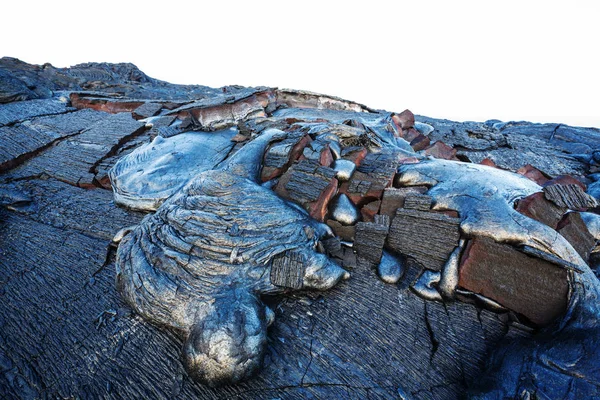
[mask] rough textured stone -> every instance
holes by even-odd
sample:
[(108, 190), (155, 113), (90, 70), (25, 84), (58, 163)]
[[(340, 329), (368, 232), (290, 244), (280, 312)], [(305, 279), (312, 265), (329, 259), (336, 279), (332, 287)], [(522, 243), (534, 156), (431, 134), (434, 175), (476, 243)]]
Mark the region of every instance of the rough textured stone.
[(570, 212), (562, 219), (558, 225), (557, 231), (571, 243), (575, 250), (579, 253), (583, 260), (587, 262), (589, 259), (590, 255), (596, 244), (596, 240), (589, 231), (579, 212)]
[(386, 238), (389, 231), (389, 218), (386, 216), (379, 216), (379, 218), (373, 222), (360, 222), (356, 224), (355, 242), (354, 246), (357, 252), (358, 257), (364, 259), (374, 267), (378, 265), (381, 259)]
[(588, 195), (580, 185), (572, 184), (565, 185), (559, 184), (545, 186), (543, 190), (546, 198), (561, 207), (565, 207), (574, 210), (584, 210), (584, 209), (597, 207), (598, 203), (592, 196)]
[(497, 243), (490, 239), (484, 238), (477, 238), (470, 241), (463, 255), (462, 262), (460, 267), (459, 286), (492, 299), (504, 306), (525, 316), (534, 323), (541, 325), (547, 325), (563, 314), (566, 309), (568, 298), (568, 274), (567, 270), (556, 265), (539, 259), (527, 256), (508, 245)]
[(457, 160), (456, 155), (457, 151), (455, 149), (441, 141), (437, 141), (432, 145), (425, 149), (425, 154), (437, 158), (445, 159), (450, 160)]
[(519, 200), (515, 209), (522, 214), (541, 222), (555, 229), (562, 218), (567, 209), (566, 207), (561, 207), (546, 199), (543, 192), (538, 192)]
[(460, 220), (443, 214), (407, 209), (398, 209), (391, 225), (387, 242), (387, 246), (394, 251), (413, 258), (427, 268), (437, 271), (441, 270), (449, 256), (457, 245), (460, 237), (459, 230)]

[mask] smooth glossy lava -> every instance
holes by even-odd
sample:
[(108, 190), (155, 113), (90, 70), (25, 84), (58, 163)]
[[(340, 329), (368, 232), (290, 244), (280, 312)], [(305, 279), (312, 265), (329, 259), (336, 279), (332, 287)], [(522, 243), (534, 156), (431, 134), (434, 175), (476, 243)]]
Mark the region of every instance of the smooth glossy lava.
[(332, 214), (332, 218), (337, 221), (344, 225), (351, 225), (355, 224), (358, 220), (359, 216), (356, 207), (349, 199), (345, 194), (341, 194), (333, 201), (331, 206)]

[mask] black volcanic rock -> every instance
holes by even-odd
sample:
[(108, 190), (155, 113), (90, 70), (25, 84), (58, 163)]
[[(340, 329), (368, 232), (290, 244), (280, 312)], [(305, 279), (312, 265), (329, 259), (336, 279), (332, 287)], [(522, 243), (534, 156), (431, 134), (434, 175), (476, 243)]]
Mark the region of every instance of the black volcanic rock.
[[(584, 182), (596, 181), (594, 154), (600, 150), (600, 133), (597, 129), (522, 122), (456, 122), (376, 110), (335, 97), (291, 90), (170, 84), (147, 76), (132, 64), (85, 63), (68, 68), (29, 64), (5, 56), (0, 63), (0, 398), (409, 398), (413, 399), (598, 397), (600, 344), (600, 283), (579, 255), (587, 256), (595, 240), (576, 214), (556, 225), (563, 208), (545, 220), (539, 214), (549, 207), (516, 202), (544, 189), (519, 175), (476, 164), (482, 161), (515, 172), (527, 164), (551, 179), (566, 173)], [(234, 380), (256, 374), (243, 382), (214, 389), (195, 380), (206, 371), (201, 354), (213, 355), (228, 338), (235, 338), (230, 356), (236, 363)], [(303, 291), (311, 263), (304, 253), (327, 259), (350, 272), (351, 278), (324, 292)], [(332, 219), (327, 202), (338, 192), (347, 194), (361, 210), (362, 221), (345, 226)], [(543, 273), (525, 275), (518, 269), (532, 258), (538, 267), (559, 271), (551, 282), (529, 289)], [(153, 198), (146, 214), (127, 208), (110, 190), (126, 175), (128, 207)], [(357, 167), (349, 182), (335, 179), (335, 170), (325, 165), (338, 158), (352, 161)], [(210, 319), (185, 308), (184, 296), (195, 296), (202, 287)], [(193, 161), (213, 171), (194, 171), (185, 149), (202, 148), (202, 160)], [(375, 276), (379, 259), (385, 259), (394, 274), (384, 283)], [(317, 237), (307, 211), (326, 222), (340, 238), (333, 237), (323, 225)], [(213, 147), (187, 141), (193, 135), (197, 141), (210, 135), (227, 140)], [(267, 250), (271, 263), (243, 258), (258, 248)], [(266, 133), (275, 141), (264, 154), (254, 146)], [(406, 139), (438, 144), (413, 153)], [(419, 217), (417, 235), (399, 216)], [(271, 215), (287, 211), (296, 219), (290, 224)], [(313, 139), (319, 157), (300, 151)], [(184, 315), (194, 320), (193, 328), (173, 322)], [(114, 283), (119, 268), (119, 290), (131, 290), (128, 304)], [(454, 155), (464, 162), (428, 159), (428, 154), (454, 159)], [(544, 318), (538, 318), (537, 303), (546, 305)], [(553, 295), (561, 299), (557, 308), (547, 302)], [(306, 237), (299, 250), (295, 236)], [(430, 241), (442, 244), (429, 252)], [(134, 264), (147, 256), (149, 264)]]

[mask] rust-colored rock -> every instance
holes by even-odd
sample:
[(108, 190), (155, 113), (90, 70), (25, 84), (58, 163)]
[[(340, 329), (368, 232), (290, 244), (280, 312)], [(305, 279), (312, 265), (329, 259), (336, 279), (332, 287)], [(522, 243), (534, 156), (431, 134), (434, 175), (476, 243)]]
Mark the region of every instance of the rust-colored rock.
[(498, 168), (498, 167), (494, 161), (489, 158), (484, 158), (479, 164), (488, 166), (496, 168)]
[(325, 145), (323, 150), (322, 150), (319, 158), (319, 162), (322, 166), (326, 166), (327, 167), (331, 166), (334, 160), (332, 153), (329, 147), (329, 145)]
[(543, 192), (538, 192), (519, 200), (515, 209), (520, 213), (556, 229), (559, 222), (562, 218), (567, 209), (566, 207), (560, 207), (546, 199)]
[(283, 174), (288, 169), (292, 163), (300, 158), (304, 149), (312, 140), (308, 135), (288, 138), (278, 143), (272, 144), (265, 153), (264, 160), (264, 165), (261, 174), (261, 180), (265, 182)]
[(328, 186), (322, 191), (320, 195), (316, 201), (311, 203), (308, 210), (311, 217), (323, 223), (327, 215), (329, 203), (336, 194), (338, 186), (338, 182), (336, 178), (332, 178)]
[(415, 129), (412, 128), (401, 131), (400, 136), (402, 138), (408, 142), (410, 143), (411, 141), (415, 139), (421, 135), (421, 133)]
[(381, 202), (380, 200), (376, 200), (367, 204), (361, 209), (361, 213), (362, 219), (365, 222), (373, 222), (374, 220), (375, 215), (379, 212), (380, 204), (381, 206)]
[(449, 160), (458, 160), (456, 157), (457, 150), (441, 141), (437, 141), (432, 145), (425, 149), (425, 154), (437, 158)]
[(412, 194), (422, 194), (427, 192), (427, 188), (422, 186), (414, 186), (416, 187), (393, 188), (385, 188), (380, 208), (380, 214), (389, 216), (392, 220), (396, 213), (396, 209), (404, 207), (406, 197)]
[(542, 185), (551, 179), (541, 171), (533, 166), (529, 164), (517, 169), (517, 173), (518, 173), (524, 176), (540, 185)]
[(123, 101), (111, 100), (110, 98), (94, 97), (86, 97), (76, 93), (71, 93), (70, 98), (72, 106), (78, 109), (89, 108), (98, 111), (102, 111), (114, 114), (124, 112), (132, 112), (145, 103), (142, 101)]
[(391, 117), (393, 121), (399, 129), (399, 131), (402, 130), (409, 129), (414, 127), (415, 119), (414, 114), (409, 110), (407, 109), (402, 112), (398, 114), (395, 114)]
[(358, 168), (362, 162), (367, 155), (368, 153), (367, 149), (363, 148), (357, 148), (354, 150), (349, 152), (342, 157), (344, 159), (352, 161)]
[(428, 147), (430, 143), (430, 139), (426, 136), (420, 133), (419, 134), (419, 135), (411, 141), (410, 142), (411, 147), (416, 151), (420, 151), (423, 150)]
[(377, 176), (357, 171), (353, 175), (349, 182), (342, 184), (340, 188), (340, 192), (345, 193), (352, 202), (359, 207), (373, 201), (381, 199), (384, 189), (390, 185), (393, 179), (395, 172), (390, 172), (391, 176), (387, 177)]
[(538, 258), (531, 257), (506, 244), (497, 243), (487, 238), (476, 238), (470, 241), (463, 255), (459, 275), (459, 287), (482, 295), (493, 300), (510, 309), (525, 316), (534, 324), (542, 326), (547, 325), (565, 312), (568, 299), (568, 273), (566, 269)]
[(566, 238), (573, 247), (586, 262), (589, 260), (590, 254), (597, 243), (582, 219), (580, 214), (576, 212), (570, 212), (564, 216), (564, 218), (559, 222), (557, 230), (562, 236)]

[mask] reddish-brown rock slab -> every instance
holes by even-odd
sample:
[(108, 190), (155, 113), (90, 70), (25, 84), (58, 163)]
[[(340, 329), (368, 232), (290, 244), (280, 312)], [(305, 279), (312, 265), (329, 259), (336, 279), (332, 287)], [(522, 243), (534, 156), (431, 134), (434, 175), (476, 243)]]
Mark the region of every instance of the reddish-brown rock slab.
[(358, 147), (346, 152), (344, 149), (342, 158), (353, 162), (356, 166), (360, 166), (365, 157), (367, 156), (368, 152), (366, 148)]
[(414, 114), (409, 110), (407, 109), (400, 113), (392, 115), (392, 120), (397, 127), (399, 131), (412, 128), (414, 127), (415, 119)]
[(379, 212), (380, 204), (381, 206), (381, 202), (380, 200), (376, 200), (367, 204), (361, 209), (361, 213), (362, 219), (365, 222), (373, 222), (376, 214)]
[(458, 244), (460, 238), (459, 225), (461, 221), (457, 218), (453, 218), (441, 213), (406, 209), (398, 209), (392, 222), (387, 240), (387, 246), (392, 250), (414, 259), (428, 269), (438, 271), (442, 269), (452, 252)]
[(353, 242), (355, 238), (355, 226), (353, 225), (345, 226), (334, 220), (327, 220), (326, 222), (329, 227), (333, 230), (334, 234), (344, 241)]
[(295, 163), (280, 179), (274, 191), (280, 196), (303, 206), (313, 218), (323, 222), (327, 214), (329, 201), (334, 197), (337, 192), (338, 183), (333, 169), (319, 165), (318, 161), (310, 160), (303, 160), (298, 163)]
[(328, 186), (323, 190), (319, 196), (316, 201), (312, 202), (309, 206), (308, 210), (310, 216), (320, 222), (324, 222), (328, 212), (328, 206), (330, 202), (337, 193), (338, 184), (338, 180), (336, 178), (332, 178), (330, 181)]
[(425, 149), (425, 155), (432, 156), (436, 158), (450, 160), (458, 160), (456, 156), (457, 150), (441, 141), (437, 141), (432, 145)]
[(430, 138), (420, 133), (417, 137), (410, 141), (410, 144), (412, 148), (416, 151), (420, 151), (426, 149), (430, 144)]
[(565, 185), (559, 184), (544, 186), (543, 191), (546, 198), (561, 207), (566, 207), (572, 210), (585, 210), (589, 208), (594, 208), (598, 206), (597, 201), (583, 190), (580, 185), (574, 184), (569, 184)]
[(132, 112), (134, 111), (145, 103), (144, 101), (128, 100), (120, 100), (102, 97), (86, 97), (76, 93), (72, 93), (70, 96), (72, 106), (79, 109), (89, 108), (98, 111), (102, 111), (114, 114), (124, 112)]
[(413, 187), (393, 188), (386, 188), (384, 191), (382, 201), (380, 208), (380, 214), (389, 216), (391, 218), (395, 217), (397, 209), (404, 207), (406, 197), (412, 194), (422, 194), (426, 193), (428, 189), (423, 186), (417, 186)]
[(345, 193), (348, 197), (355, 205), (360, 206), (379, 199), (382, 197), (384, 190), (393, 177), (389, 179), (378, 179), (368, 174), (357, 171), (356, 170), (349, 182), (344, 183), (340, 188), (340, 193)]
[(517, 169), (517, 173), (524, 176), (540, 185), (542, 185), (551, 179), (541, 171), (533, 166), (529, 164)]
[(323, 166), (329, 167), (333, 164), (334, 158), (329, 146), (327, 144), (321, 152), (319, 159), (319, 163)]
[(534, 324), (542, 326), (547, 325), (565, 312), (568, 300), (568, 274), (567, 270), (549, 262), (529, 256), (508, 245), (497, 243), (487, 238), (475, 238), (469, 242), (462, 258), (459, 275), (459, 286), (465, 289), (491, 299), (512, 310), (527, 317)]
[(400, 137), (410, 143), (410, 142), (418, 137), (418, 136), (422, 134), (414, 128), (410, 128), (404, 130), (400, 132)]
[(546, 199), (543, 192), (538, 192), (519, 200), (515, 209), (520, 213), (556, 229), (559, 222), (562, 218), (567, 209), (566, 207), (560, 207)]
[(557, 230), (573, 247), (586, 262), (589, 260), (590, 255), (596, 244), (596, 242), (593, 236), (589, 231), (580, 214), (576, 212), (570, 212), (559, 222)]

